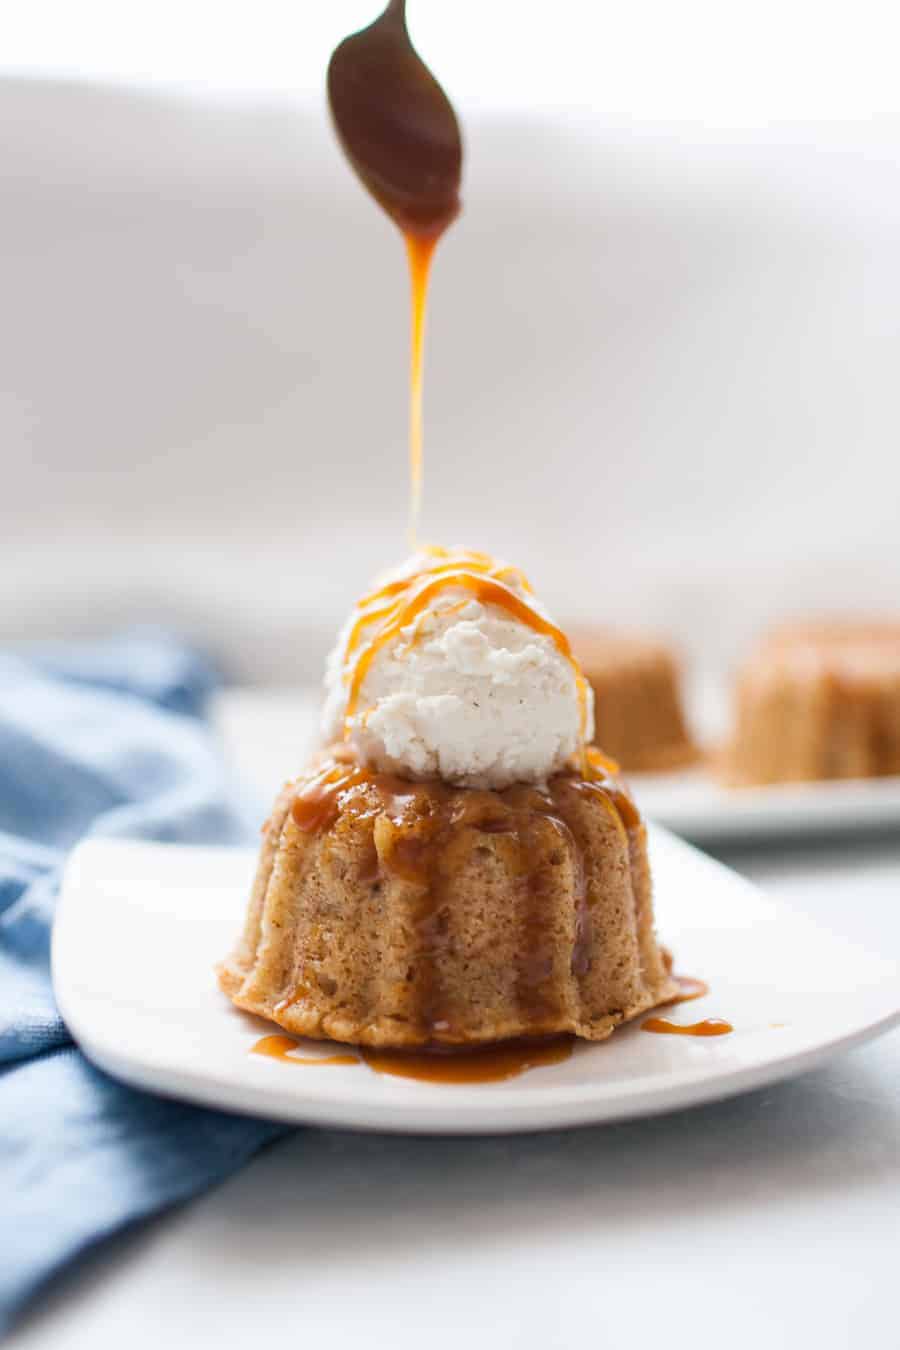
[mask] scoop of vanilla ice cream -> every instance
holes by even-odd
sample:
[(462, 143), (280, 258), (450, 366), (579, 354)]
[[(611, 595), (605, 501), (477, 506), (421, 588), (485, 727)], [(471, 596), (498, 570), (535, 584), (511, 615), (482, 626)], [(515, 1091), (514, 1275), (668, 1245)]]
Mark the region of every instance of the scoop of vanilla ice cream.
[[(328, 661), (323, 731), (329, 742), (347, 738), (363, 762), (372, 768), (414, 778), (436, 777), (465, 787), (500, 788), (516, 783), (542, 782), (562, 768), (581, 743), (581, 712), (575, 669), (550, 636), (539, 633), (494, 603), (483, 604), (460, 586), (447, 586), (415, 620), (377, 650), (361, 684), (354, 713), (347, 718), (348, 693), (355, 663), (378, 628), (377, 619), (365, 628), (364, 642), (345, 660), (348, 639), (362, 611), (352, 612)], [(546, 612), (513, 573), (503, 575), (503, 583), (546, 620)], [(422, 556), (414, 556), (380, 583), (410, 577), (422, 569)], [(585, 739), (593, 735), (593, 699), (587, 688)]]

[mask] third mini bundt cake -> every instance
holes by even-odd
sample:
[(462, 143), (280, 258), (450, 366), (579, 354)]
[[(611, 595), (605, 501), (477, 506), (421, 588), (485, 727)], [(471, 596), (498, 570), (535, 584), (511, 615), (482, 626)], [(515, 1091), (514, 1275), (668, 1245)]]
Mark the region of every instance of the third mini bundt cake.
[(900, 775), (900, 622), (824, 620), (781, 627), (765, 640), (739, 673), (735, 693), (735, 734), (723, 768), (730, 783), (747, 785)]

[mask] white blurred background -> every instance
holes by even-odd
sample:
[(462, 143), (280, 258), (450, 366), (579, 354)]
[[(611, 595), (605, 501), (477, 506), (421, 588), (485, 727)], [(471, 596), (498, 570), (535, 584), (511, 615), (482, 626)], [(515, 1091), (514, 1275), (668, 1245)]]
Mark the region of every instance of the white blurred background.
[[(645, 0), (621, 6), (574, 0), (409, 0), (412, 36), (454, 99), (466, 133), (465, 213), (437, 255), (427, 359), (425, 536), (491, 550), (521, 563), (559, 616), (625, 621), (668, 630), (701, 667), (724, 668), (768, 619), (793, 611), (900, 608), (900, 90), (894, 5)], [(378, 0), (256, 0), (252, 5), (194, 0), (35, 0), (5, 10), (0, 99), (0, 442), (5, 470), (0, 491), (0, 640), (96, 633), (136, 620), (165, 621), (202, 640), (240, 681), (315, 680), (336, 623), (373, 571), (405, 552), (407, 300), (402, 244), (343, 164), (327, 121), (321, 85), (330, 48), (377, 13)]]

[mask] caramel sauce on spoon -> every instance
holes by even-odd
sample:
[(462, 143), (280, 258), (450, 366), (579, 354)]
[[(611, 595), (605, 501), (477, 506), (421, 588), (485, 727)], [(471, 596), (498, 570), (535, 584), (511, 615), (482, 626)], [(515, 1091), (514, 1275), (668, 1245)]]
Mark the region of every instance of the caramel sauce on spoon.
[(410, 540), (415, 548), (422, 489), (422, 384), (426, 301), (431, 264), (437, 241), (459, 213), (462, 160), (462, 141), (456, 116), (444, 91), (413, 48), (406, 25), (405, 0), (391, 0), (379, 18), (368, 27), (346, 38), (333, 52), (327, 73), (327, 93), (335, 129), (348, 160), (370, 193), (403, 232), (408, 256), (412, 303), (409, 436), (410, 472)]

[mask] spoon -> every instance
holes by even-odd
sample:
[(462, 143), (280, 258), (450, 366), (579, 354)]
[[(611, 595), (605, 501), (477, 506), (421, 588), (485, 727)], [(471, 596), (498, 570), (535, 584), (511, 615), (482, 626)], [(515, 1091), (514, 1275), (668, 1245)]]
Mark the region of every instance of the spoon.
[(435, 240), (459, 213), (462, 149), (459, 126), (448, 97), (412, 46), (406, 25), (405, 0), (390, 0), (381, 16), (369, 26), (343, 40), (331, 56), (327, 76), (327, 93), (335, 129), (348, 160), (368, 190), (409, 239)]

